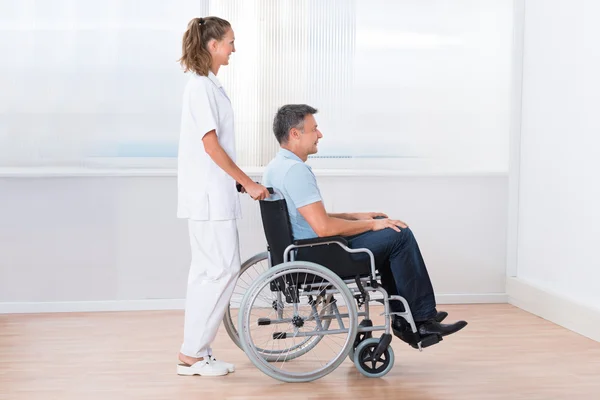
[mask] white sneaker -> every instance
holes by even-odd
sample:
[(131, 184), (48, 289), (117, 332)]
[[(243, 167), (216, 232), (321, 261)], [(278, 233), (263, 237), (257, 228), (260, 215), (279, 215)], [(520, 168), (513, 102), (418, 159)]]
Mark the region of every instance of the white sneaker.
[(202, 360), (197, 362), (190, 366), (185, 364), (178, 364), (177, 369), (178, 375), (189, 376), (195, 375), (206, 376), (222, 376), (228, 374), (228, 368), (222, 365), (213, 362), (209, 357), (206, 357)]
[(216, 360), (213, 355), (210, 355), (208, 356), (212, 363), (216, 365), (222, 366), (222, 367), (227, 369), (229, 373), (233, 373), (235, 371), (235, 367), (234, 364), (229, 363), (221, 361)]

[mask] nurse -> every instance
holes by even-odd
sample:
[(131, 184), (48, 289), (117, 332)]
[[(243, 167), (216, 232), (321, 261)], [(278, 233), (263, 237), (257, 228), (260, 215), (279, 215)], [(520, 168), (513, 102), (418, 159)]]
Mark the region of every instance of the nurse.
[(221, 66), (228, 65), (230, 55), (235, 52), (234, 33), (229, 22), (217, 17), (191, 19), (183, 37), (181, 65), (191, 75), (184, 91), (178, 158), (178, 217), (187, 219), (190, 239), (192, 260), (188, 278), (183, 341), (179, 355), (178, 375), (222, 376), (234, 371), (234, 366), (214, 357), (211, 346), (230, 300), (240, 266), (238, 235), (236, 220), (241, 217), (236, 183), (240, 183), (245, 191), (255, 200), (261, 200), (269, 196), (267, 189), (251, 180), (235, 163), (235, 143), (233, 109), (230, 100), (216, 76)]

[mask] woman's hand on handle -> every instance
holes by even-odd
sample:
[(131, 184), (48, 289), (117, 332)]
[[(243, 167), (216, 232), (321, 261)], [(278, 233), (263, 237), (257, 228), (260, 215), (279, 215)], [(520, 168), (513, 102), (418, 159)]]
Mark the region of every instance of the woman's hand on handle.
[(253, 182), (252, 182), (243, 187), (248, 194), (255, 200), (263, 200), (269, 197), (269, 193), (268, 189), (264, 186), (260, 184)]

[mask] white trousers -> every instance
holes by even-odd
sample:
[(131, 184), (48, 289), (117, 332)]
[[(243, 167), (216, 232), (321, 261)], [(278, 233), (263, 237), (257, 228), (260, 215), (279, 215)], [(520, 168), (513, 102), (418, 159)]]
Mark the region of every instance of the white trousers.
[(210, 221), (188, 220), (192, 259), (188, 279), (185, 313), (184, 338), (180, 353), (192, 357), (202, 357), (213, 354), (210, 346), (216, 335), (227, 308), (236, 283), (238, 273), (240, 268), (239, 239), (236, 220)]

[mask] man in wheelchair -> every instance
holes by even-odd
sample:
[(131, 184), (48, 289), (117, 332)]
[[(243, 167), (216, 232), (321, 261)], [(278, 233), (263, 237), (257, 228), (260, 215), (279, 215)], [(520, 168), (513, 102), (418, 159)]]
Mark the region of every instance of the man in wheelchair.
[[(414, 235), (404, 222), (391, 219), (381, 213), (330, 214), (325, 210), (315, 176), (310, 168), (305, 162), (310, 154), (317, 153), (318, 140), (323, 136), (318, 129), (314, 115), (318, 110), (307, 105), (285, 105), (278, 110), (273, 123), (274, 133), (281, 147), (279, 152), (266, 168), (262, 182), (264, 186), (272, 187), (284, 197), (287, 205), (294, 240), (333, 236), (345, 236), (350, 248), (367, 248), (373, 253), (377, 269), (381, 276), (382, 285), (389, 295), (398, 295), (406, 298), (417, 327), (417, 336), (403, 318), (392, 316), (392, 327), (394, 334), (414, 347), (421, 338), (430, 336), (439, 338), (455, 333), (467, 325), (464, 320), (449, 324), (441, 324), (447, 313), (437, 312), (433, 288), (424, 262)], [(403, 305), (398, 301), (390, 301), (391, 312), (404, 312)]]

